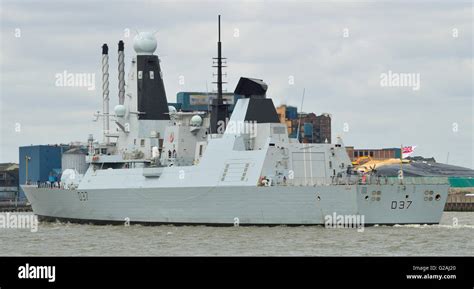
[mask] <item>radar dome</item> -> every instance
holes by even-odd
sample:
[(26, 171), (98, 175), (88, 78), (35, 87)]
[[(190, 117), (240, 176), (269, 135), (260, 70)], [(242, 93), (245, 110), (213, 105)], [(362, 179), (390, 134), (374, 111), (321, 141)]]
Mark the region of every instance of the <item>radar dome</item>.
[(135, 36), (134, 41), (134, 49), (138, 56), (139, 55), (151, 55), (156, 50), (157, 46), (157, 41), (153, 33), (147, 32), (140, 32)]
[(173, 106), (168, 106), (169, 113), (176, 113), (177, 111), (175, 107)]
[(201, 126), (203, 121), (201, 117), (202, 116), (196, 115), (195, 115), (191, 118), (190, 123), (190, 125), (193, 126)]
[(126, 113), (126, 109), (124, 105), (117, 105), (116, 107), (115, 105), (114, 112), (115, 110), (115, 115), (118, 117), (124, 117)]

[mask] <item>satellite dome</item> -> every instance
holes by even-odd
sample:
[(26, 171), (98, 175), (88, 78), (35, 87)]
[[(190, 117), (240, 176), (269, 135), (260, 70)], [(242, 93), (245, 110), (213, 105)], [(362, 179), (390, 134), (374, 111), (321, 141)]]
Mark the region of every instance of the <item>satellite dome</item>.
[(199, 115), (195, 115), (191, 118), (190, 122), (190, 126), (201, 126), (203, 121), (201, 117)]
[(116, 106), (115, 105), (114, 112), (115, 110), (115, 115), (118, 117), (124, 117), (126, 113), (126, 109), (124, 105), (120, 105), (120, 104)]
[(157, 41), (153, 33), (147, 32), (140, 32), (135, 36), (134, 41), (134, 49), (138, 56), (139, 55), (151, 55), (156, 50), (157, 46)]
[(173, 106), (168, 106), (169, 113), (176, 113), (177, 111), (175, 107)]

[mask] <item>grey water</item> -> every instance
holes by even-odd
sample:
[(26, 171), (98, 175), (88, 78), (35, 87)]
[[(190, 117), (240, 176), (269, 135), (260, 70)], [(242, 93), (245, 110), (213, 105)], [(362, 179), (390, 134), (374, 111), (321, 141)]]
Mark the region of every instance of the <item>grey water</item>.
[(170, 225), (152, 226), (132, 225), (128, 226), (112, 225), (90, 225), (54, 222), (40, 222), (36, 233), (29, 229), (0, 228), (0, 256), (474, 256), (474, 212), (444, 212), (441, 223), (437, 225), (421, 225), (381, 226), (365, 227), (362, 233), (355, 229), (331, 229), (320, 226), (227, 227), (193, 226), (174, 226)]

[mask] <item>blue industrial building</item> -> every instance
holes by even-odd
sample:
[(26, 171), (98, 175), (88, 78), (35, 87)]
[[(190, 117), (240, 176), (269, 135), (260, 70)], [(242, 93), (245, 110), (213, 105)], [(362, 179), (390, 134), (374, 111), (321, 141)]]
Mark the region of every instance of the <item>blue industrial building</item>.
[(298, 118), (298, 116), (297, 107), (291, 106), (287, 106), (285, 107), (286, 113), (286, 118), (289, 120), (294, 120)]
[[(38, 182), (43, 182), (50, 181), (56, 177), (61, 171), (61, 159), (63, 151), (67, 150), (68, 146), (66, 145), (32, 145), (30, 146), (24, 146), (19, 148), (19, 179), (20, 185), (28, 182), (33, 184)], [(25, 195), (20, 187), (20, 192), (19, 199), (24, 201)]]
[[(177, 95), (177, 103), (175, 104), (169, 103), (172, 105), (178, 110), (187, 111), (210, 111), (210, 106), (211, 100), (217, 97), (217, 93), (195, 92), (178, 92)], [(232, 112), (235, 105), (238, 99), (242, 98), (243, 96), (232, 93), (223, 93), (223, 98), (229, 105), (229, 112)]]

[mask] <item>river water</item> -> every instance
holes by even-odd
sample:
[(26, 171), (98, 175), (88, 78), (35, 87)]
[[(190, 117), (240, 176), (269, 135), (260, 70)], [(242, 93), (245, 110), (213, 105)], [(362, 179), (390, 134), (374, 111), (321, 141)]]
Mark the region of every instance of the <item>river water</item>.
[(197, 226), (144, 226), (140, 225), (122, 226), (108, 226), (40, 222), (36, 233), (29, 229), (0, 228), (0, 256), (165, 256), (367, 256), (455, 256), (474, 256), (474, 212), (445, 212), (440, 225), (367, 226), (361, 233), (354, 229), (329, 229), (318, 226), (307, 226), (289, 227), (285, 226), (265, 227), (219, 227)]

